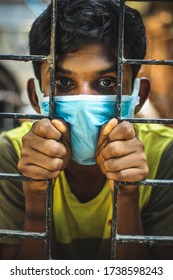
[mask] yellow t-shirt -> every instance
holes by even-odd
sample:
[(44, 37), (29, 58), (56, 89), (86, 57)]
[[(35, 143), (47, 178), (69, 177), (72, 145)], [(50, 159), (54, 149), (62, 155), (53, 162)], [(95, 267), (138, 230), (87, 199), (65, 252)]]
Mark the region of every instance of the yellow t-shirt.
[[(86, 203), (80, 203), (77, 199), (71, 192), (63, 171), (61, 175), (57, 178), (54, 189), (53, 212), (58, 248), (57, 249), (60, 259), (109, 259), (110, 255), (110, 238), (111, 230), (112, 208), (112, 199), (107, 182), (101, 192), (92, 200)], [(147, 158), (150, 171), (147, 178), (154, 179), (159, 165), (160, 159), (165, 149), (172, 140), (172, 129), (170, 128), (158, 125), (141, 124), (136, 126), (139, 139), (144, 143), (145, 151)], [(21, 144), (22, 146), (21, 140), (22, 136), (27, 133), (31, 126), (32, 125), (27, 122), (22, 124), (22, 126), (6, 133), (18, 155), (20, 158)], [(139, 205), (140, 209), (146, 206), (150, 198), (152, 187), (140, 186), (140, 196)]]

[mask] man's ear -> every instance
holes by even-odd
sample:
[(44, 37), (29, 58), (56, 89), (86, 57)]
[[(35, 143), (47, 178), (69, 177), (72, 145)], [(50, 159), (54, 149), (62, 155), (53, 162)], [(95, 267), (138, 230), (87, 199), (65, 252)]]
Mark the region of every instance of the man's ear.
[(40, 113), (40, 109), (38, 99), (35, 88), (34, 78), (30, 78), (28, 81), (27, 86), (27, 91), (30, 102), (32, 106), (37, 113)]
[(135, 110), (135, 114), (137, 114), (141, 109), (147, 99), (149, 95), (150, 89), (150, 83), (148, 79), (144, 77), (140, 78), (140, 87), (139, 94), (138, 94), (140, 98), (139, 103), (136, 107)]

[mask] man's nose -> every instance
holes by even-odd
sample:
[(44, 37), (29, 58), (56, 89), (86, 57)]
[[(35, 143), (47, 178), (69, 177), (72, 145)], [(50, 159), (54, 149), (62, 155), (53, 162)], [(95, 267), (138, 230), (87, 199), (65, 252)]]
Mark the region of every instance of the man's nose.
[(86, 83), (82, 83), (79, 88), (78, 90), (78, 94), (93, 95), (99, 94), (96, 92), (96, 91), (90, 84)]

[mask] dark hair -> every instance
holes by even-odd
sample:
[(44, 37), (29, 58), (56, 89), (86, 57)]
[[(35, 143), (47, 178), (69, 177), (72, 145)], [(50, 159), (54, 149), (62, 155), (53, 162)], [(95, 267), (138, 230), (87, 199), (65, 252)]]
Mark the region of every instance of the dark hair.
[[(103, 44), (109, 53), (116, 57), (118, 45), (119, 7), (119, 0), (57, 0), (57, 17), (56, 26), (57, 30), (56, 43), (56, 52), (58, 56), (70, 52), (76, 51), (81, 47), (93, 43), (99, 43)], [(127, 58), (140, 59), (144, 58), (146, 51), (146, 41), (145, 28), (140, 13), (132, 8), (126, 6), (125, 13), (125, 26), (124, 33), (125, 55)], [(50, 51), (51, 25), (51, 13), (52, 5), (50, 4), (46, 10), (36, 19), (31, 28), (29, 38), (30, 54), (35, 55), (49, 55)], [(33, 65), (36, 77), (40, 79), (40, 62), (33, 62)], [(137, 75), (140, 65), (132, 65), (133, 73), (133, 78)]]

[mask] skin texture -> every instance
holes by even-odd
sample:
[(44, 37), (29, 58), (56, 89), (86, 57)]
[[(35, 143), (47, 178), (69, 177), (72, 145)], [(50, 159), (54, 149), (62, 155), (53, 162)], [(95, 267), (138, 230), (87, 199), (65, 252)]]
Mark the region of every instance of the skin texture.
[[(144, 151), (143, 145), (137, 138), (133, 125), (125, 121), (119, 124), (117, 120), (113, 119), (103, 126), (100, 132), (96, 154), (97, 165), (87, 166), (79, 165), (71, 159), (71, 154), (69, 132), (69, 127), (63, 120), (53, 120), (43, 119), (35, 122), (31, 130), (23, 138), (23, 146), (18, 166), (19, 171), (24, 175), (36, 179), (43, 179), (45, 178), (54, 179), (59, 175), (61, 170), (65, 170), (67, 179), (72, 192), (81, 202), (87, 202), (96, 196), (102, 189), (106, 179), (110, 181), (110, 191), (113, 192), (112, 184), (113, 180), (127, 181), (131, 182), (142, 180), (147, 176), (148, 168)], [(116, 81), (117, 77), (116, 68), (112, 59), (107, 54), (102, 45), (89, 45), (73, 53), (69, 53), (65, 56), (59, 59), (56, 74), (56, 95), (93, 94), (91, 95), (106, 94), (116, 94)], [(142, 224), (138, 207), (139, 190), (137, 186), (120, 186), (118, 193), (119, 197), (119, 203), (118, 214), (119, 218), (118, 229), (118, 233), (129, 234), (143, 234)], [(44, 231), (45, 213), (45, 195), (47, 187), (46, 182), (24, 182), (23, 187), (26, 204), (24, 230), (28, 231)], [(13, 253), (17, 258), (24, 259), (44, 259), (44, 245), (41, 241), (27, 240), (23, 240), (20, 247), (16, 246)], [(118, 246), (118, 258), (123, 259), (141, 259), (149, 258), (149, 254), (146, 246), (130, 245), (122, 244)], [(49, 96), (49, 85), (50, 81), (49, 70), (49, 63), (43, 62), (41, 69), (41, 86), (45, 96)], [(130, 66), (125, 66), (123, 73), (123, 94), (131, 94), (132, 90), (132, 72)], [(32, 105), (39, 114), (40, 111), (38, 100), (34, 86), (33, 79), (28, 80), (28, 93)], [(147, 79), (141, 80), (140, 101), (136, 111), (140, 109), (148, 95), (149, 85)], [(7, 256), (8, 246), (2, 250), (5, 257)], [(88, 186), (88, 179), (90, 183)]]

